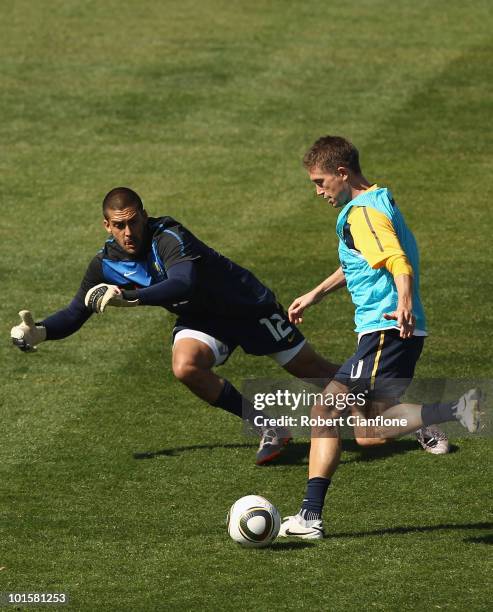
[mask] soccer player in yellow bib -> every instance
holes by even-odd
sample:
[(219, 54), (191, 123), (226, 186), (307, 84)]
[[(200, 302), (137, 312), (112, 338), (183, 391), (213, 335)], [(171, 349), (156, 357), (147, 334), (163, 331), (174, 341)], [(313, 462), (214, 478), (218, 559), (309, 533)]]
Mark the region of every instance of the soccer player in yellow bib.
[(308, 484), (299, 513), (285, 518), (281, 526), (280, 535), (314, 539), (323, 538), (322, 512), (326, 493), (339, 461), (341, 444), (338, 426), (329, 425), (331, 417), (343, 415), (350, 405), (348, 394), (365, 394), (369, 399), (370, 415), (366, 410), (360, 416), (379, 416), (384, 423), (375, 425), (368, 434), (363, 427), (354, 431), (359, 444), (373, 444), (418, 430), (422, 446), (432, 451), (444, 439), (435, 424), (457, 420), (470, 432), (479, 430), (479, 391), (472, 389), (455, 402), (418, 405), (400, 403), (399, 399), (411, 381), (427, 334), (425, 316), (419, 293), (419, 256), (416, 242), (389, 190), (370, 183), (363, 175), (360, 167), (358, 150), (343, 137), (327, 136), (317, 140), (304, 156), (304, 164), (319, 196), (323, 197), (332, 207), (341, 209), (336, 223), (340, 268), (311, 291), (293, 301), (288, 311), (290, 322), (302, 324), (304, 311), (337, 289), (346, 286), (355, 306), (355, 319), (358, 344), (355, 354), (343, 364), (325, 390), (327, 396), (347, 398), (346, 406), (338, 411), (328, 402), (313, 407), (311, 415), (318, 423), (312, 428)]

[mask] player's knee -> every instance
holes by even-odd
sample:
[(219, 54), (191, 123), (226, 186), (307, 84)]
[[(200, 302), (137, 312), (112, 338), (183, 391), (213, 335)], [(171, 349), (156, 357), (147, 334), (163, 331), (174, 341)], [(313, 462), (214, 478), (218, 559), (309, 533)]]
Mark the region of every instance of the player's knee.
[(312, 419), (316, 419), (319, 417), (325, 419), (330, 417), (332, 413), (332, 409), (324, 404), (315, 404), (310, 411), (310, 416)]
[(291, 374), (299, 378), (309, 378), (323, 380), (324, 387), (329, 380), (333, 378), (339, 367), (328, 362), (324, 358), (314, 351), (312, 347), (307, 342), (301, 350), (291, 361), (284, 365), (284, 368)]
[(174, 360), (172, 365), (174, 376), (181, 382), (185, 384), (189, 384), (193, 381), (197, 374), (197, 367), (192, 363), (186, 360)]

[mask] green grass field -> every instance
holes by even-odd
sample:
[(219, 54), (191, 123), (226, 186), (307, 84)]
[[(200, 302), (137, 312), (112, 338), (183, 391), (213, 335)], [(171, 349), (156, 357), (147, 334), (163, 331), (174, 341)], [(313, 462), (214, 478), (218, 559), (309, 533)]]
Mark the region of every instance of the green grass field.
[[(24, 355), (9, 345), (9, 331), (21, 308), (30, 308), (39, 319), (69, 303), (89, 262), (106, 237), (99, 218), (101, 197), (115, 185), (129, 185), (141, 194), (151, 215), (173, 214), (202, 239), (254, 272), (274, 289), (285, 305), (328, 275), (337, 264), (334, 212), (316, 199), (299, 161), (304, 151), (320, 134), (333, 133), (349, 136), (359, 148), (366, 177), (392, 189), (419, 241), (422, 255), (422, 291), (432, 333), (418, 368), (419, 377), (492, 378), (491, 305), (491, 198), (488, 192), (493, 167), (491, 121), (493, 69), (490, 1), (363, 0), (348, 4), (283, 0), (172, 2), (96, 0), (4, 0), (0, 6), (0, 103), (1, 279), (2, 442), (0, 449), (0, 591), (65, 591), (71, 598), (70, 609), (136, 611), (167, 610), (485, 610), (491, 607), (491, 441), (485, 437), (453, 439), (455, 452), (441, 458), (424, 454), (409, 437), (377, 452), (362, 452), (348, 443), (324, 509), (328, 538), (318, 543), (276, 541), (268, 550), (239, 549), (226, 535), (225, 515), (233, 500), (252, 491), (266, 496), (285, 514), (296, 512), (306, 481), (308, 440), (297, 440), (278, 465), (263, 469), (254, 467), (255, 440), (243, 435), (239, 421), (200, 402), (172, 377), (169, 336), (174, 318), (160, 309), (110, 310), (67, 340), (43, 344), (35, 355)], [(351, 302), (343, 291), (309, 312), (302, 330), (319, 351), (337, 362), (354, 351)], [(280, 372), (270, 360), (248, 357), (238, 351), (220, 371), (239, 386), (245, 378), (277, 376)], [(148, 451), (153, 458), (137, 460), (133, 454)]]

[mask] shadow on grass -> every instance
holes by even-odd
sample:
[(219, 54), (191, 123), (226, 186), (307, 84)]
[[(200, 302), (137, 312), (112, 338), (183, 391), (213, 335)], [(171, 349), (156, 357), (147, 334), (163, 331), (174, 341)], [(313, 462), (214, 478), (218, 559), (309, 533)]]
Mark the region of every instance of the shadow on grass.
[(256, 448), (256, 444), (242, 443), (244, 444), (221, 444), (199, 445), (182, 446), (178, 447), (154, 451), (138, 452), (133, 453), (133, 459), (151, 459), (160, 456), (176, 456), (181, 453), (189, 451), (200, 450), (227, 449), (250, 448)]
[(271, 468), (276, 466), (297, 465), (306, 465), (308, 460), (307, 458), (309, 453), (310, 445), (308, 442), (291, 442), (284, 450), (280, 456), (273, 462), (261, 467)]
[[(367, 462), (379, 460), (419, 449), (418, 443), (414, 440), (405, 439), (393, 441), (384, 445), (364, 448), (360, 446), (352, 439), (344, 439), (343, 444), (343, 451), (358, 453), (357, 456), (342, 460), (340, 464), (345, 464), (357, 462)], [(201, 444), (149, 451), (133, 453), (133, 459), (150, 459), (161, 456), (176, 456), (181, 453), (191, 451), (199, 450), (256, 448), (256, 443), (218, 444)], [(271, 464), (264, 467), (269, 467), (306, 464), (310, 446), (309, 442), (291, 442), (281, 455)], [(458, 447), (450, 445), (450, 453), (457, 452)]]
[[(468, 530), (493, 529), (493, 523), (489, 522), (483, 522), (479, 523), (459, 524), (442, 524), (426, 526), (404, 526), (357, 532), (349, 532), (333, 533), (326, 535), (325, 539), (352, 538), (360, 538), (372, 536), (376, 536), (413, 533), (423, 533), (447, 530), (453, 531)], [(465, 542), (478, 543), (492, 543), (492, 535), (488, 534), (485, 536), (472, 537), (464, 539)]]
[[(416, 440), (409, 439), (395, 440), (379, 446), (371, 447), (362, 447), (357, 444), (355, 440), (343, 440), (343, 450), (350, 452), (359, 452), (359, 456), (345, 461), (343, 463), (349, 463), (361, 461), (372, 461), (389, 457), (394, 455), (398, 455), (418, 450), (421, 450), (419, 444)], [(450, 444), (449, 455), (458, 451), (458, 447)]]
[[(357, 462), (368, 462), (381, 460), (392, 456), (420, 450), (417, 441), (408, 439), (396, 440), (380, 446), (370, 447), (363, 447), (357, 444), (354, 439), (344, 439), (342, 443), (343, 452), (358, 453), (354, 456), (340, 460), (342, 465)], [(275, 462), (271, 466), (299, 465), (307, 463), (307, 459), (309, 452), (310, 444), (306, 442), (292, 442)], [(454, 453), (458, 450), (457, 446), (451, 445), (449, 453)]]
[(273, 549), (277, 552), (287, 551), (298, 550), (305, 548), (309, 548), (314, 546), (316, 542), (298, 541), (283, 541), (275, 540), (267, 549)]
[(492, 533), (482, 536), (472, 537), (466, 538), (465, 537), (464, 542), (477, 544), (484, 544), (493, 545), (493, 533)]

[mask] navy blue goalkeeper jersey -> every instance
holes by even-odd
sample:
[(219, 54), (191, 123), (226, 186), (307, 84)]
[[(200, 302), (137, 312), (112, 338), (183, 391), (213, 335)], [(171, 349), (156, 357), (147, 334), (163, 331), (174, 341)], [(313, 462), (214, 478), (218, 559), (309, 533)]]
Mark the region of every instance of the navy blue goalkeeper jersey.
[(144, 288), (166, 280), (168, 270), (177, 263), (193, 260), (196, 273), (196, 280), (192, 296), (178, 303), (164, 305), (166, 309), (179, 315), (192, 314), (200, 316), (214, 315), (231, 318), (254, 316), (277, 302), (274, 293), (257, 279), (250, 271), (238, 265), (206, 245), (198, 239), (180, 223), (169, 216), (148, 219), (146, 241), (138, 256), (131, 256), (112, 239), (108, 240), (101, 251), (91, 261), (75, 299), (83, 302), (86, 292), (92, 287), (101, 283), (117, 285), (122, 289), (133, 289)]

